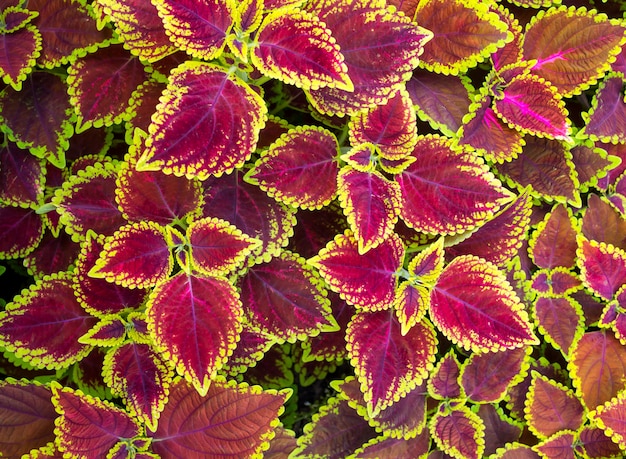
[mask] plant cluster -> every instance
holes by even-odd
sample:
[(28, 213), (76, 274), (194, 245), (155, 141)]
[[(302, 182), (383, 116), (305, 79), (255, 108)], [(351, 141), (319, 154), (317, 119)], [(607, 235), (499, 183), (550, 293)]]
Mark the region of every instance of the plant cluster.
[(0, 0), (0, 131), (0, 257), (5, 285), (0, 293), (0, 456), (12, 458), (430, 458), (619, 458), (626, 449), (626, 26), (623, 1), (517, 0)]

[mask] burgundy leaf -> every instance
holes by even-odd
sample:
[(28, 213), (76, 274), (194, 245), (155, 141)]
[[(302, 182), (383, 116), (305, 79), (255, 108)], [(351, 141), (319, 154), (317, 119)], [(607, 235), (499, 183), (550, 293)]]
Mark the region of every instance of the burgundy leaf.
[(575, 229), (573, 217), (570, 210), (562, 204), (557, 204), (552, 210), (538, 226), (536, 230), (531, 236), (529, 244), (529, 253), (535, 265), (541, 268), (551, 269), (560, 266), (570, 268), (574, 266), (576, 262), (576, 252), (577, 246), (576, 237), (577, 233)]
[(0, 36), (0, 43), (1, 47), (0, 58), (0, 73), (3, 83), (10, 84), (13, 89), (17, 91), (22, 90), (22, 83), (32, 71), (36, 60), (39, 57), (41, 48), (41, 35), (35, 26), (31, 25), (9, 33), (3, 32)]
[(581, 272), (581, 277), (583, 284), (595, 294), (606, 300), (611, 300), (615, 294), (626, 281), (626, 251), (609, 244), (586, 239), (581, 236), (579, 239), (579, 245), (577, 262)]
[(27, 208), (0, 205), (0, 259), (9, 259), (23, 257), (29, 254), (38, 246), (44, 234), (44, 227), (43, 222), (40, 216), (36, 214), (34, 210)]
[(461, 388), (459, 383), (460, 369), (460, 365), (454, 351), (449, 351), (446, 355), (441, 358), (431, 373), (428, 383), (428, 392), (430, 396), (436, 399), (453, 399), (461, 397)]
[(447, 408), (441, 404), (439, 409), (431, 419), (430, 424), (430, 433), (436, 444), (443, 451), (454, 457), (460, 457), (470, 459), (480, 459), (484, 450), (484, 442), (483, 438), (485, 427), (479, 416), (464, 405), (454, 406)]
[(46, 275), (68, 270), (69, 267), (74, 264), (80, 251), (80, 245), (71, 240), (71, 237), (64, 232), (55, 237), (49, 231), (44, 234), (42, 239), (34, 250), (24, 257), (24, 265), (35, 278), (40, 278)]
[(611, 76), (603, 81), (592, 102), (592, 108), (588, 114), (583, 114), (586, 124), (584, 133), (588, 135), (593, 139), (599, 139), (605, 142), (622, 143), (626, 140), (626, 128), (623, 127), (626, 122), (626, 102), (624, 102), (623, 87), (623, 77), (620, 75), (611, 74)]
[(43, 195), (44, 175), (45, 171), (41, 161), (27, 151), (19, 148), (12, 142), (7, 142), (4, 146), (0, 147), (0, 200), (3, 204), (18, 205), (25, 207), (39, 204), (39, 199)]

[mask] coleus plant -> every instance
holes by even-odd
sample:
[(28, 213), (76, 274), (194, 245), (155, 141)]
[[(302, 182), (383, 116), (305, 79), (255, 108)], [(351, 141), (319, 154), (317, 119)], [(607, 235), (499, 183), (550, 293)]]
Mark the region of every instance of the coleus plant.
[(620, 2), (404, 0), (2, 0), (0, 70), (4, 85), (0, 94), (0, 260), (0, 275), (32, 284), (20, 292), (7, 287), (0, 317), (0, 457), (142, 458), (273, 457), (390, 458), (621, 457), (626, 447), (626, 104), (624, 95), (626, 24)]

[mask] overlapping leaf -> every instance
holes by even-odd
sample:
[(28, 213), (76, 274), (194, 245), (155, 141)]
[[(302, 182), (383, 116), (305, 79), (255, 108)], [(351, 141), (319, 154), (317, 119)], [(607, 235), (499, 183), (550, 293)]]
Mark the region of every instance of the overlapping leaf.
[(267, 15), (260, 26), (255, 38), (257, 42), (251, 53), (251, 62), (265, 75), (308, 90), (315, 90), (325, 87), (330, 87), (346, 91), (354, 90), (348, 74), (348, 70), (339, 47), (336, 43), (332, 33), (315, 15), (296, 9), (290, 10), (280, 9)]
[(584, 315), (581, 306), (574, 299), (567, 297), (556, 298), (546, 297), (540, 297), (533, 303), (532, 310), (538, 329), (545, 337), (546, 341), (554, 345), (554, 347), (561, 350), (565, 355), (569, 354), (571, 347), (574, 342), (584, 331)]
[(453, 147), (451, 141), (442, 137), (429, 135), (420, 138), (412, 154), (417, 159), (396, 177), (402, 191), (402, 204), (400, 216), (410, 226), (419, 231), (436, 234), (453, 234), (471, 229), (483, 222), (505, 202), (510, 199), (510, 194), (490, 172), (485, 164), (470, 150)]
[(353, 169), (349, 166), (345, 166), (339, 172), (338, 181), (339, 201), (344, 210), (349, 224), (358, 243), (358, 249), (361, 254), (380, 245), (392, 232), (400, 211), (400, 189), (397, 183), (386, 179), (382, 174), (376, 171), (362, 172)]
[(626, 251), (616, 247), (611, 244), (589, 240), (580, 236), (578, 240), (579, 244), (577, 263), (581, 271), (581, 277), (583, 284), (595, 294), (606, 300), (611, 300), (620, 287), (626, 283)]
[(242, 165), (250, 156), (256, 145), (260, 131), (265, 123), (267, 109), (264, 100), (242, 80), (214, 64), (188, 61), (170, 72), (169, 83), (153, 116), (146, 142), (146, 148), (138, 162), (137, 170), (162, 170), (166, 173), (206, 179), (211, 175), (220, 175)]
[(582, 115), (586, 123), (584, 128), (580, 135), (583, 133), (595, 140), (601, 140), (605, 142), (622, 143), (626, 141), (626, 128), (623, 127), (626, 123), (626, 103), (623, 91), (623, 78), (621, 75), (612, 73), (602, 82), (592, 101), (592, 107), (589, 112)]
[(32, 252), (39, 244), (44, 234), (44, 225), (42, 219), (33, 209), (10, 206), (0, 205), (0, 259), (11, 259), (25, 256)]
[(151, 335), (163, 355), (174, 363), (179, 373), (202, 394), (206, 394), (212, 379), (234, 349), (241, 330), (242, 308), (238, 293), (232, 285), (223, 278), (211, 277), (206, 278), (189, 275), (181, 271), (174, 276), (157, 285), (150, 294), (146, 314)]
[(416, 67), (425, 43), (432, 37), (432, 33), (412, 22), (407, 18), (397, 14), (389, 7), (385, 8), (379, 3), (372, 3), (365, 0), (332, 1), (318, 0), (307, 4), (307, 10), (318, 16), (332, 32), (334, 38), (339, 46), (348, 70), (348, 75), (354, 86), (354, 92), (349, 92), (336, 88), (323, 88), (316, 90), (307, 91), (307, 96), (318, 111), (328, 114), (351, 115), (363, 109), (383, 104), (389, 99), (400, 84), (410, 78), (412, 70)]
[(485, 352), (512, 349), (538, 343), (533, 331), (524, 307), (501, 271), (494, 265), (476, 256), (466, 255), (454, 259), (444, 270), (431, 293), (430, 317), (441, 332), (449, 339), (463, 348), (469, 350)]
[(409, 439), (402, 439), (389, 437), (382, 435), (368, 442), (361, 448), (355, 451), (355, 457), (374, 459), (379, 458), (390, 459), (402, 457), (424, 457), (428, 452), (430, 444), (430, 439), (427, 431), (423, 431), (422, 433)]
[(43, 194), (44, 190), (45, 170), (41, 161), (35, 157), (18, 148), (14, 143), (8, 142), (0, 148), (0, 201), (4, 204), (27, 206), (39, 204), (39, 199)]
[(354, 236), (348, 229), (344, 234), (338, 235), (321, 250), (318, 255), (309, 260), (310, 264), (319, 269), (321, 275), (332, 290), (338, 293), (347, 302), (365, 310), (374, 311), (389, 308), (394, 297), (394, 292), (397, 280), (395, 274), (401, 265), (404, 255), (404, 245), (398, 236), (393, 233), (379, 246), (370, 250), (364, 254), (359, 254), (358, 244)]
[(461, 397), (461, 387), (459, 383), (460, 369), (460, 365), (454, 351), (450, 351), (440, 359), (432, 372), (428, 380), (428, 392), (431, 397), (435, 399), (453, 399)]
[(374, 417), (382, 410), (396, 402), (424, 381), (433, 365), (437, 348), (436, 334), (432, 324), (424, 320), (414, 326), (405, 335), (401, 334), (400, 325), (392, 311), (379, 311), (375, 312), (358, 312), (348, 326), (346, 337), (348, 352), (366, 402), (369, 415)]
[(281, 136), (264, 151), (253, 167), (246, 175), (246, 180), (257, 185), (271, 196), (288, 205), (295, 206), (305, 209), (317, 209), (329, 204), (336, 194), (337, 184), (339, 146), (335, 137), (332, 133), (325, 129), (313, 126), (302, 126), (290, 130)]
[(239, 281), (242, 301), (246, 315), (253, 326), (263, 332), (282, 340), (293, 341), (316, 335), (321, 331), (336, 331), (338, 327), (333, 317), (324, 286), (317, 273), (308, 267), (304, 259), (288, 251), (283, 251), (279, 257), (273, 259), (268, 263), (252, 266)]
[(491, 404), (482, 404), (478, 406), (477, 413), (485, 425), (484, 437), (485, 443), (484, 455), (491, 455), (495, 453), (497, 449), (520, 439), (523, 427), (522, 423), (507, 416), (499, 406)]
[(576, 262), (576, 252), (577, 248), (575, 222), (569, 209), (563, 205), (560, 204), (553, 207), (551, 211), (546, 216), (543, 221), (539, 223), (536, 230), (532, 235), (529, 242), (529, 253), (535, 265), (541, 268), (552, 269), (560, 266), (568, 268), (574, 267)]
[(512, 39), (512, 35), (508, 34), (507, 24), (501, 21), (498, 15), (490, 11), (487, 4), (476, 2), (465, 2), (458, 0), (449, 1), (441, 0), (429, 0), (417, 3), (414, 19), (417, 23), (434, 32), (434, 37), (425, 47), (421, 65), (429, 70), (439, 73), (456, 75), (465, 71), (486, 59), (499, 48)]
[[(18, 91), (22, 89), (22, 83), (32, 71), (36, 61), (40, 54), (41, 48), (41, 35), (35, 26), (31, 25), (8, 34), (5, 30), (0, 33), (0, 43), (2, 51), (0, 54), (0, 73), (3, 83), (11, 85), (14, 90)], [(2, 13), (1, 18), (6, 21), (6, 12)]]
[(624, 411), (626, 408), (625, 392), (621, 393), (597, 408), (588, 415), (604, 432), (610, 438), (622, 448), (626, 447), (626, 424), (624, 420)]
[(531, 280), (531, 287), (536, 294), (540, 296), (556, 297), (560, 297), (568, 295), (581, 288), (582, 284), (578, 276), (566, 268), (562, 267), (558, 267), (553, 270), (540, 270), (535, 272)]
[(184, 457), (188, 459), (199, 459), (218, 456), (231, 459), (261, 456), (263, 451), (269, 446), (267, 442), (271, 437), (278, 422), (278, 417), (283, 411), (283, 405), (290, 395), (290, 390), (279, 391), (263, 390), (259, 387), (227, 382), (219, 378), (212, 382), (206, 395), (202, 396), (191, 386), (182, 381), (173, 384), (166, 404), (160, 417), (171, 422), (160, 422), (154, 435), (152, 450), (162, 457)]
[(75, 262), (80, 250), (80, 246), (72, 241), (70, 236), (65, 233), (61, 233), (55, 238), (51, 232), (46, 232), (44, 236), (35, 249), (24, 258), (24, 265), (27, 269), (29, 273), (37, 279), (43, 277), (44, 275), (66, 270)]
[(91, 350), (91, 346), (79, 343), (78, 338), (84, 334), (95, 324), (96, 320), (81, 307), (72, 289), (72, 275), (62, 272), (50, 276), (46, 276), (14, 299), (0, 315), (0, 344), (19, 357), (37, 367), (53, 369), (65, 368), (85, 357)]
[(613, 59), (621, 50), (621, 45), (626, 42), (626, 27), (617, 20), (608, 20), (606, 15), (580, 8), (562, 6), (542, 11), (533, 18), (526, 28), (522, 46), (524, 60), (537, 60), (531, 72), (548, 80), (557, 87), (560, 94), (567, 96), (578, 94), (593, 84), (608, 70)]
[(477, 414), (464, 405), (459, 405), (448, 409), (441, 407), (430, 420), (430, 433), (437, 446), (445, 453), (457, 459), (480, 459), (485, 448), (483, 434), (485, 427), (482, 421)]

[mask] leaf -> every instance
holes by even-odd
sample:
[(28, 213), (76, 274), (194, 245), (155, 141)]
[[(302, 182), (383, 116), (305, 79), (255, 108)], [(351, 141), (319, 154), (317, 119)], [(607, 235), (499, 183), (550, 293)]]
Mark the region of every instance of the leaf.
[(568, 366), (577, 393), (587, 409), (592, 410), (615, 397), (624, 387), (624, 376), (626, 372), (626, 350), (613, 335), (604, 331), (591, 331), (584, 334), (574, 345), (570, 353), (570, 360)]
[(102, 319), (84, 335), (79, 338), (79, 342), (93, 346), (108, 347), (116, 347), (122, 345), (126, 334), (126, 322), (118, 316), (111, 315)]
[(281, 341), (286, 340), (293, 342), (297, 339), (304, 339), (308, 336), (316, 336), (322, 331), (336, 331), (338, 327), (333, 317), (323, 282), (317, 273), (308, 266), (302, 257), (284, 250), (281, 255), (267, 263), (255, 265), (248, 269), (239, 281), (238, 285), (245, 313), (250, 323), (264, 333), (277, 338)]
[(106, 457), (108, 451), (120, 441), (132, 438), (141, 434), (142, 430), (139, 424), (124, 411), (111, 403), (84, 394), (80, 391), (61, 387), (59, 383), (53, 381), (51, 388), (53, 394), (52, 401), (57, 412), (60, 416), (55, 423), (56, 443), (60, 451), (76, 457)]
[(130, 342), (112, 349), (106, 355), (102, 369), (105, 381), (115, 395), (123, 399), (131, 415), (146, 424), (150, 430), (155, 431), (160, 414), (168, 396), (169, 388), (173, 373), (168, 362), (150, 345)]
[(580, 207), (579, 183), (576, 174), (571, 153), (567, 150), (565, 142), (531, 136), (525, 136), (526, 144), (522, 150), (522, 154), (517, 158), (509, 162), (497, 165), (496, 170), (507, 178), (511, 186), (516, 186), (520, 191), (531, 185), (531, 195), (550, 201), (568, 202), (576, 207)]
[(440, 358), (433, 371), (432, 371), (428, 380), (428, 394), (433, 398), (438, 400), (459, 398), (461, 395), (461, 387), (459, 383), (460, 369), (460, 365), (458, 360), (454, 351), (450, 350), (447, 354)]
[(0, 205), (0, 259), (8, 259), (24, 257), (33, 251), (39, 244), (44, 234), (44, 225), (40, 216), (32, 209)]
[(531, 236), (529, 242), (529, 253), (535, 265), (540, 268), (551, 269), (561, 266), (568, 268), (574, 267), (576, 263), (576, 252), (577, 248), (575, 222), (570, 209), (561, 204), (557, 204), (552, 209), (538, 225), (536, 230)]
[(73, 286), (75, 295), (82, 307), (94, 316), (101, 317), (112, 314), (117, 314), (132, 308), (139, 308), (143, 303), (146, 291), (140, 288), (129, 289), (118, 284), (113, 284), (101, 278), (95, 278), (88, 275), (96, 263), (105, 244), (105, 237), (101, 235), (97, 237), (90, 237), (82, 243), (80, 253), (76, 263), (75, 276)]
[[(599, 427), (586, 426), (581, 429), (579, 435), (578, 439), (588, 457), (596, 459), (611, 457), (618, 458), (622, 455), (622, 452), (618, 445), (609, 438), (605, 434)], [(589, 416), (592, 416), (590, 412)]]
[(18, 147), (28, 149), (37, 157), (46, 159), (59, 168), (65, 167), (64, 153), (68, 145), (67, 139), (72, 135), (71, 116), (73, 110), (70, 103), (66, 85), (59, 77), (47, 72), (35, 72), (26, 78), (19, 92), (11, 88), (6, 88), (0, 95), (0, 111), (3, 124), (3, 131), (7, 132), (9, 139), (17, 143)]
[(392, 160), (404, 158), (412, 152), (417, 141), (417, 123), (415, 111), (407, 90), (401, 89), (384, 104), (358, 113), (352, 116), (348, 126), (351, 145), (355, 146), (364, 143), (370, 143), (376, 146), (382, 157)]
[(494, 95), (493, 111), (510, 127), (531, 135), (553, 139), (567, 140), (571, 131), (571, 123), (567, 117), (568, 113), (564, 102), (554, 86), (545, 80), (535, 75), (521, 75), (515, 77), (507, 83), (503, 90)]
[[(0, 55), (0, 73), (3, 83), (11, 85), (14, 90), (19, 91), (22, 89), (22, 84), (32, 71), (36, 61), (40, 54), (41, 48), (41, 35), (35, 26), (30, 25), (19, 30), (8, 33), (3, 31), (0, 35), (0, 43), (2, 51)], [(4, 11), (1, 19), (6, 20)]]
[(44, 194), (45, 171), (42, 162), (32, 155), (23, 150), (19, 149), (14, 143), (6, 142), (0, 149), (0, 203), (25, 207), (39, 204), (40, 196)]
[(39, 13), (17, 6), (8, 6), (2, 9), (2, 28), (4, 34), (11, 33), (21, 29), (29, 24)]
[(626, 142), (626, 129), (623, 127), (626, 122), (626, 103), (623, 88), (623, 77), (619, 74), (611, 73), (606, 79), (601, 82), (598, 90), (592, 100), (592, 106), (589, 112), (582, 114), (583, 118), (586, 123), (584, 129), (579, 136), (586, 135), (595, 140), (600, 140), (604, 142), (622, 143)]
[(412, 156), (417, 159), (396, 177), (402, 193), (401, 217), (407, 225), (421, 232), (444, 235), (453, 234), (474, 228), (484, 221), (504, 203), (510, 199), (510, 194), (492, 175), (485, 164), (468, 148), (457, 148), (446, 138), (435, 135), (427, 135), (420, 138)]
[(89, 272), (90, 277), (103, 278), (110, 282), (126, 287), (135, 288), (145, 288), (152, 287), (161, 281), (165, 280), (173, 269), (174, 263), (170, 250), (169, 238), (164, 228), (153, 222), (138, 222), (120, 227), (105, 243), (99, 258)]
[(68, 75), (67, 82), (70, 101), (78, 117), (77, 131), (81, 132), (90, 127), (99, 127), (117, 124), (128, 117), (127, 113), (131, 96), (138, 87), (147, 80), (148, 75), (139, 59), (133, 56), (121, 46), (115, 45), (97, 51), (74, 61), (68, 69)]
[(267, 115), (267, 108), (262, 98), (243, 81), (214, 64), (188, 61), (170, 72), (168, 85), (153, 116), (145, 149), (137, 164), (137, 170), (161, 170), (166, 173), (204, 180), (213, 175), (219, 176), (241, 166), (250, 156), (256, 144)]
[(29, 10), (38, 11), (39, 15), (34, 22), (42, 36), (42, 51), (37, 63), (49, 69), (72, 62), (77, 56), (92, 52), (98, 48), (110, 44), (112, 37), (112, 31), (107, 27), (99, 28), (92, 10), (81, 1), (71, 0), (29, 0), (28, 5)]
[(146, 314), (150, 333), (158, 349), (164, 357), (175, 365), (178, 372), (204, 396), (217, 372), (232, 353), (242, 329), (242, 306), (236, 289), (223, 278), (212, 277), (206, 278), (189, 275), (181, 271), (172, 277), (157, 285), (150, 294), (147, 305)]
[(240, 265), (249, 254), (253, 248), (260, 245), (260, 241), (251, 238), (243, 233), (236, 227), (221, 219), (207, 218), (194, 220), (187, 228), (187, 240), (189, 245), (192, 264), (201, 273), (208, 276), (224, 276)]
[(615, 300), (609, 302), (604, 309), (601, 317), (598, 326), (604, 328), (611, 328), (614, 332), (617, 338), (622, 344), (626, 344), (626, 314), (624, 314), (624, 307), (626, 304), (626, 286), (622, 286), (615, 295)]
[(314, 126), (298, 126), (283, 134), (264, 151), (251, 169), (245, 176), (245, 180), (258, 186), (275, 199), (288, 205), (305, 209), (318, 209), (329, 204), (336, 194), (337, 184), (339, 146), (334, 135), (326, 129)]
[(404, 256), (404, 246), (398, 236), (393, 233), (380, 245), (364, 254), (359, 254), (356, 240), (350, 231), (346, 230), (344, 234), (338, 235), (321, 250), (318, 255), (307, 262), (317, 268), (330, 289), (336, 292), (350, 304), (367, 311), (375, 311), (389, 308), (394, 297), (394, 292), (397, 281), (395, 274), (400, 267)]
[(528, 189), (500, 211), (491, 219), (481, 226), (467, 238), (454, 245), (454, 239), (447, 241), (446, 256), (450, 259), (461, 255), (470, 254), (478, 256), (500, 267), (504, 267), (506, 263), (518, 253), (529, 229), (532, 203)]
[(608, 176), (609, 171), (615, 170), (617, 164), (616, 157), (608, 155), (607, 151), (602, 148), (595, 146), (597, 142), (584, 142), (570, 149), (580, 185), (581, 191), (593, 187), (599, 188), (599, 181)]
[(84, 334), (95, 324), (96, 320), (82, 309), (73, 292), (71, 274), (64, 272), (45, 277), (25, 290), (6, 306), (6, 310), (0, 313), (0, 344), (7, 350), (14, 353), (21, 359), (39, 368), (56, 369), (66, 368), (85, 357), (91, 351), (92, 347), (78, 342), (78, 338)]
[(29, 273), (36, 279), (43, 277), (45, 275), (67, 270), (72, 265), (74, 265), (80, 250), (80, 246), (72, 241), (69, 235), (62, 233), (58, 237), (54, 237), (50, 232), (45, 232), (44, 236), (37, 246), (32, 252), (25, 256), (23, 262)]
[(63, 183), (62, 188), (56, 190), (52, 202), (55, 206), (66, 232), (71, 235), (73, 240), (77, 242), (85, 239), (88, 231), (92, 231), (97, 234), (112, 235), (125, 221), (115, 202), (115, 192), (116, 186), (115, 181), (117, 172), (116, 167), (112, 162), (96, 164), (78, 172)]
[(476, 459), (481, 458), (484, 450), (484, 443), (483, 434), (485, 427), (481, 419), (467, 407), (463, 405), (459, 405), (451, 408), (445, 408), (441, 405), (430, 421), (430, 433), (436, 444), (440, 449), (454, 458), (463, 459)]
[(346, 333), (347, 348), (351, 363), (355, 369), (356, 376), (360, 383), (369, 416), (375, 416), (381, 411), (399, 400), (424, 381), (433, 365), (437, 348), (437, 340), (435, 330), (429, 322), (423, 320), (410, 329), (405, 335), (401, 334), (400, 325), (392, 311), (378, 311), (376, 312), (358, 312), (349, 324)]
[(626, 445), (626, 427), (624, 419), (625, 399), (624, 401), (625, 392), (620, 393), (602, 405), (597, 407), (595, 410), (589, 413), (589, 418), (596, 422), (598, 427), (604, 431), (605, 435), (612, 439), (613, 442), (618, 444), (622, 450)]
[(584, 408), (572, 390), (534, 371), (531, 384), (526, 401), (525, 415), (528, 427), (538, 438), (547, 438), (562, 430), (576, 430), (582, 426), (584, 418)]
[(469, 80), (463, 77), (437, 74), (421, 69), (416, 69), (413, 73), (411, 79), (406, 82), (406, 89), (417, 111), (417, 115), (424, 121), (428, 121), (433, 128), (438, 129), (448, 136), (457, 132), (464, 116), (469, 111), (471, 86)]
[(188, 459), (196, 459), (220, 456), (224, 458), (258, 457), (269, 447), (268, 440), (273, 436), (273, 430), (278, 424), (278, 417), (283, 411), (283, 404), (289, 397), (291, 392), (287, 389), (281, 391), (263, 390), (257, 386), (249, 386), (243, 383), (226, 382), (221, 377), (212, 382), (205, 396), (198, 394), (194, 388), (183, 381), (172, 384), (168, 400), (160, 417), (172, 421), (158, 423), (151, 449), (162, 457), (184, 457)]
[(581, 288), (582, 284), (578, 276), (567, 269), (563, 267), (558, 267), (553, 270), (540, 270), (535, 272), (531, 281), (531, 286), (533, 292), (540, 296), (557, 297), (562, 297), (573, 293)]
[(429, 0), (424, 2), (418, 2), (414, 18), (417, 23), (434, 33), (434, 37), (426, 46), (422, 57), (421, 66), (431, 71), (439, 73), (456, 75), (465, 72), (487, 58), (499, 48), (512, 39), (512, 35), (508, 33), (508, 27), (495, 13), (489, 10), (488, 5), (476, 2), (468, 3), (457, 0), (450, 1), (436, 0)]
[(149, 62), (153, 62), (174, 53), (177, 49), (167, 36), (163, 23), (157, 12), (157, 7), (152, 4), (150, 0), (98, 0), (97, 4), (116, 26), (116, 31), (121, 40), (131, 53)]
[(376, 431), (368, 425), (367, 421), (348, 405), (348, 401), (330, 398), (327, 403), (320, 408), (318, 412), (313, 415), (312, 421), (304, 426), (304, 434), (297, 439), (298, 447), (292, 454), (296, 457), (323, 457), (327, 459), (341, 459), (348, 456), (370, 439), (376, 436)]
[(358, 243), (358, 250), (361, 255), (378, 246), (386, 240), (392, 232), (400, 211), (400, 190), (397, 183), (386, 179), (383, 175), (376, 171), (362, 172), (353, 169), (349, 166), (344, 166), (339, 172), (337, 183), (339, 195), (339, 201), (347, 217), (348, 223)]
[(576, 456), (575, 450), (576, 444), (574, 431), (569, 430), (563, 430), (555, 434), (549, 438), (537, 444), (534, 448), (540, 455), (556, 459), (569, 459)]
[(626, 251), (618, 248), (612, 245), (587, 239), (579, 235), (578, 242), (577, 261), (581, 272), (580, 276), (584, 286), (591, 290), (594, 294), (606, 300), (611, 300), (619, 289), (626, 281)]
[(332, 33), (317, 17), (310, 13), (296, 9), (291, 10), (279, 9), (267, 15), (256, 33), (256, 46), (254, 46), (250, 57), (251, 61), (262, 74), (289, 84), (308, 90), (316, 90), (323, 87), (331, 87), (347, 91), (354, 90), (348, 74), (348, 70), (339, 47), (336, 43)]
[(217, 178), (213, 177), (208, 179), (204, 184), (204, 202), (202, 213), (203, 217), (215, 217), (229, 222), (251, 237), (260, 240), (262, 244), (252, 252), (252, 259), (258, 261), (264, 260), (269, 261), (271, 257), (277, 255), (283, 247), (287, 245), (296, 223), (295, 210), (284, 205), (271, 198), (259, 188), (243, 181), (243, 174), (237, 171), (228, 176)]
[(336, 235), (345, 231), (348, 227), (346, 219), (338, 203), (334, 200), (330, 205), (314, 211), (300, 211), (296, 214), (297, 224), (294, 229), (294, 235), (290, 238), (289, 245), (290, 250), (309, 258), (314, 256)]
[(376, 459), (380, 458), (389, 459), (404, 457), (425, 457), (428, 452), (430, 444), (430, 440), (427, 430), (418, 435), (409, 439), (395, 438), (388, 437), (384, 434), (368, 442), (356, 451), (354, 457), (360, 459)]
[(561, 298), (540, 297), (532, 304), (532, 313), (535, 319), (538, 329), (545, 337), (546, 341), (550, 343), (557, 349), (561, 350), (565, 355), (569, 355), (573, 343), (584, 331), (584, 314), (580, 304), (573, 299), (566, 296)]
[(496, 353), (472, 354), (461, 368), (459, 381), (466, 396), (471, 400), (478, 403), (494, 403), (504, 398), (509, 387), (522, 380), (525, 375), (528, 364), (530, 347), (503, 351)]
[(307, 5), (307, 10), (319, 17), (331, 31), (345, 59), (349, 77), (354, 87), (354, 91), (350, 92), (337, 88), (324, 88), (306, 91), (307, 97), (316, 109), (323, 114), (352, 115), (364, 109), (384, 104), (404, 81), (408, 80), (417, 64), (425, 43), (432, 37), (432, 33), (412, 22), (406, 17), (398, 15), (392, 7), (385, 8), (381, 3), (372, 3), (366, 0), (349, 0), (343, 1), (317, 0)]
[(5, 457), (21, 457), (33, 449), (54, 441), (54, 421), (57, 416), (53, 406), (50, 400), (51, 396), (50, 389), (40, 383), (16, 380), (12, 378), (7, 378), (0, 382), (0, 450)]
[(430, 317), (441, 332), (450, 340), (464, 349), (476, 352), (491, 352), (517, 348), (538, 343), (530, 324), (524, 307), (501, 271), (491, 263), (473, 255), (466, 255), (456, 258), (446, 266), (431, 293)]
[(162, 20), (166, 32), (170, 39), (178, 48), (183, 50), (195, 58), (209, 61), (219, 56), (225, 45), (225, 39), (233, 24), (233, 4), (224, 0), (204, 0), (200, 2), (189, 0), (165, 0), (157, 2), (153, 2)]
[(485, 425), (485, 430), (484, 434), (485, 446), (484, 455), (490, 455), (495, 453), (498, 448), (513, 442), (519, 440), (522, 432), (523, 424), (506, 416), (501, 408), (490, 404), (480, 404), (477, 413)]
[(621, 45), (625, 43), (625, 27), (618, 20), (608, 20), (605, 14), (600, 14), (593, 10), (588, 11), (583, 7), (579, 8), (562, 6), (539, 12), (526, 27), (522, 47), (524, 60), (537, 60), (532, 69), (533, 73), (549, 81), (557, 87), (560, 94), (566, 97), (578, 94), (592, 85), (608, 70), (613, 59), (621, 50)]

